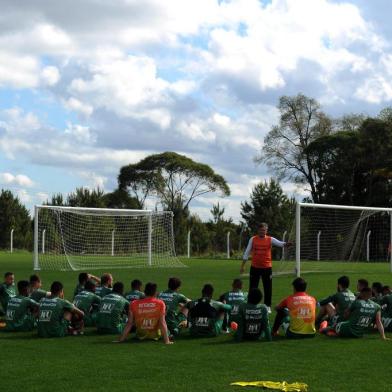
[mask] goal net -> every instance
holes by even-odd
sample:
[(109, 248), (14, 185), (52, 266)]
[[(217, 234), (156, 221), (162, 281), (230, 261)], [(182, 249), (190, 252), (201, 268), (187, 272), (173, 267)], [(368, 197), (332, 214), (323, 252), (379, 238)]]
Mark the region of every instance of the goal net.
[(173, 217), (172, 212), (154, 212), (146, 210), (132, 210), (42, 206), (35, 206), (34, 235), (34, 269), (67, 270), (100, 269), (147, 267), (185, 267), (175, 255), (173, 228)]
[(392, 225), (391, 227), (392, 208), (381, 208), (333, 205), (298, 203), (296, 213), (296, 221), (290, 236), (291, 240), (295, 241), (295, 246), (288, 250), (287, 259), (292, 260), (292, 264), (298, 275), (302, 272), (316, 270), (330, 271), (341, 270), (338, 262), (392, 262), (391, 253)]

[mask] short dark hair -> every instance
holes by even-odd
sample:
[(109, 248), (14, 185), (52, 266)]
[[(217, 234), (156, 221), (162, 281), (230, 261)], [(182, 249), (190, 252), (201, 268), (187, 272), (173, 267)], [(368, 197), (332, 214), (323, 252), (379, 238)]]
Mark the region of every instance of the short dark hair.
[(238, 278), (235, 278), (232, 283), (232, 287), (235, 289), (242, 289), (243, 283), (242, 285), (242, 280)]
[(170, 277), (168, 281), (168, 288), (173, 291), (177, 289), (181, 286), (181, 281), (180, 279), (175, 277)]
[(383, 285), (382, 291), (383, 295), (386, 295), (391, 293), (391, 287), (387, 285), (385, 285), (384, 287)]
[(361, 288), (360, 294), (360, 298), (365, 299), (369, 299), (372, 295), (372, 289), (370, 287), (366, 287), (362, 289)]
[(85, 290), (93, 292), (95, 292), (96, 287), (96, 283), (93, 281), (89, 279), (89, 281), (88, 279), (84, 286)]
[(258, 224), (257, 227), (258, 228), (263, 227), (268, 229), (268, 224), (266, 222), (262, 222)]
[(364, 279), (358, 279), (357, 283), (364, 288), (367, 287), (369, 287), (369, 283), (368, 280)]
[(88, 279), (88, 273), (84, 272), (83, 272), (79, 274), (78, 279), (79, 283), (81, 284), (85, 284)]
[(50, 290), (53, 296), (54, 295), (59, 294), (63, 289), (63, 285), (62, 283), (58, 281), (54, 281), (51, 286), (51, 288)]
[(132, 279), (131, 286), (132, 290), (136, 290), (141, 288), (142, 286), (142, 281), (138, 279), (134, 279), (133, 281)]
[(339, 285), (344, 288), (348, 288), (350, 283), (349, 277), (345, 276), (341, 276), (338, 280), (338, 285)]
[(292, 283), (293, 286), (296, 292), (302, 292), (306, 291), (307, 286), (307, 282), (302, 278), (298, 277)]
[(248, 297), (248, 303), (251, 304), (256, 305), (262, 301), (263, 295), (260, 289), (258, 288), (252, 288), (249, 290)]
[(31, 275), (29, 280), (30, 282), (30, 284), (37, 283), (37, 282), (41, 282), (41, 281), (40, 277), (36, 274), (32, 274), (34, 275)]
[(113, 286), (113, 287), (112, 291), (115, 293), (122, 295), (124, 290), (124, 284), (121, 282), (116, 282)]
[(29, 282), (26, 280), (20, 280), (22, 281), (18, 281), (17, 285), (19, 294), (20, 293), (21, 295), (22, 293), (27, 291), (29, 287)]
[(372, 284), (372, 288), (375, 292), (379, 293), (383, 292), (382, 291), (383, 286), (381, 282), (373, 282)]
[(101, 278), (101, 285), (105, 285), (106, 284), (110, 281), (111, 275), (110, 273), (106, 273), (102, 275)]
[(144, 292), (146, 296), (150, 297), (155, 295), (157, 291), (157, 284), (152, 282), (148, 282), (145, 286), (145, 288)]
[(202, 296), (205, 297), (212, 297), (213, 295), (214, 289), (212, 285), (208, 283), (204, 285), (202, 291)]
[(12, 272), (7, 272), (4, 274), (4, 278), (6, 278), (13, 275), (15, 274)]

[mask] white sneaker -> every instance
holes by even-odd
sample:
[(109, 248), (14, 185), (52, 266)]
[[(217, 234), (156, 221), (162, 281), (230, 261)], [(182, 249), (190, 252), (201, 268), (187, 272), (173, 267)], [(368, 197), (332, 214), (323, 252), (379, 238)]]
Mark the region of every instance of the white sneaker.
[(272, 307), (267, 306), (267, 313), (270, 314), (272, 313), (271, 308)]

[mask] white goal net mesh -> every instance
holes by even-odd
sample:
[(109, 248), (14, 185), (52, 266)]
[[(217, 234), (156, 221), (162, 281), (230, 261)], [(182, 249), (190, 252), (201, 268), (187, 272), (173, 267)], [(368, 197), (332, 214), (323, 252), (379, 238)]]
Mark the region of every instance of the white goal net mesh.
[(36, 215), (38, 224), (35, 225), (35, 269), (67, 270), (129, 268), (142, 267), (180, 267), (184, 266), (175, 255), (172, 212), (157, 212), (125, 210), (93, 209), (50, 207), (42, 206), (37, 208)]

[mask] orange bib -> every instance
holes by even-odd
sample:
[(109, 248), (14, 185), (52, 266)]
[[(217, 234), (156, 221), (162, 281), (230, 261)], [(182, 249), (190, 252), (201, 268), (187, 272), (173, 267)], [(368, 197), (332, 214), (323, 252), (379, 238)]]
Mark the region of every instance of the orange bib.
[(256, 268), (272, 268), (271, 245), (272, 240), (270, 236), (266, 236), (262, 238), (258, 236), (254, 236), (252, 240), (252, 266)]

